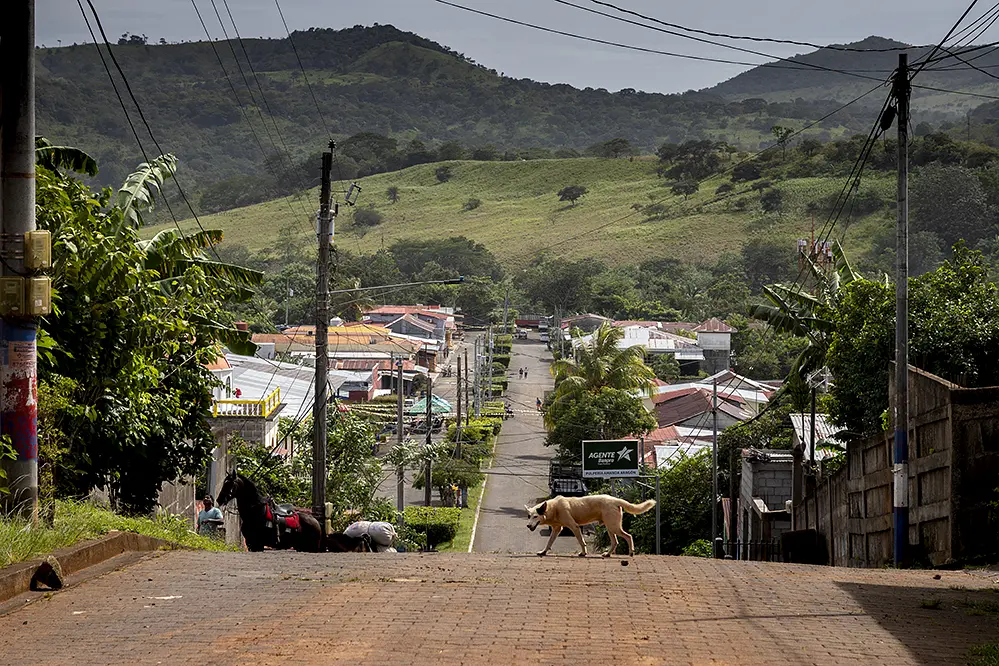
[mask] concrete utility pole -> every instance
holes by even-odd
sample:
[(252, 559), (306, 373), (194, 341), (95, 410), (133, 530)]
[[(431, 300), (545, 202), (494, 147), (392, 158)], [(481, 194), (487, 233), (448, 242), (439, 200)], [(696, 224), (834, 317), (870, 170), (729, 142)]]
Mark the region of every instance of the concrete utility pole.
[(491, 402), (493, 396), (492, 392), (493, 362), (493, 353), (494, 343), (493, 328), (490, 324), (488, 331), (488, 359), (486, 369), (488, 370), (484, 374), (486, 383), (488, 381), (488, 398)]
[(470, 395), (468, 375), (470, 371), (470, 368), (468, 360), (468, 351), (466, 346), (463, 351), (464, 357), (465, 379), (464, 385), (465, 407), (465, 425), (468, 426), (470, 422)]
[(718, 494), (718, 449), (717, 445), (718, 427), (718, 406), (717, 379), (713, 383), (713, 396), (712, 417), (713, 421), (712, 444), (712, 496), (711, 500), (712, 538), (711, 540), (712, 544), (713, 556), (717, 558), (721, 556), (716, 539), (720, 540), (718, 536), (717, 502)]
[(315, 342), (316, 346), (315, 375), (315, 397), (313, 409), (314, 429), (313, 458), (313, 513), (325, 532), (326, 464), (327, 434), (328, 378), (329, 270), (332, 233), (332, 219), (335, 214), (331, 209), (331, 186), (332, 152), (327, 150), (322, 156), (320, 207), (318, 222), (318, 257), (317, 266)]
[(893, 91), (897, 108), (897, 154), (898, 167), (897, 200), (896, 331), (894, 430), (894, 463), (893, 467), (894, 489), (894, 561), (897, 566), (906, 561), (908, 538), (908, 289), (908, 202), (907, 191), (908, 169), (908, 135), (910, 86), (907, 53), (900, 53)]
[[(403, 390), (403, 369), (404, 363), (401, 359), (396, 361), (397, 379), (397, 441), (400, 446), (403, 444), (403, 409), (404, 405)], [(404, 484), (404, 466), (399, 466), (396, 471), (397, 475), (397, 510), (399, 513), (399, 520), (401, 521), (405, 505), (404, 496), (405, 489)]]
[(460, 460), (462, 453), (461, 442), (462, 420), (462, 358), (458, 355), (457, 362), (457, 382), (456, 386), (457, 406), (456, 433), (456, 455)]
[(44, 278), (27, 278), (25, 233), (35, 231), (35, 75), (34, 44), (35, 4), (33, 0), (15, 0), (4, 4), (0, 17), (0, 87), (2, 102), (0, 109), (0, 162), (2, 166), (2, 240), (0, 250), (4, 255), (3, 282), (19, 282), (16, 292), (21, 297), (22, 305), (13, 312), (6, 302), (1, 337), (3, 368), (0, 392), (0, 432), (10, 437), (18, 458), (5, 464), (11, 491), (6, 508), (33, 521), (37, 519), (38, 502), (37, 431), (37, 359), (36, 338), (37, 320), (24, 305), (26, 286)]
[(479, 349), (482, 345), (482, 337), (477, 337), (475, 341), (474, 357), (475, 365), (474, 407), (475, 417), (479, 418), (481, 414), (481, 410), (482, 366), (482, 356)]
[[(427, 404), (426, 415), (426, 446), (428, 450), (432, 443), (432, 409), (433, 387), (433, 380), (428, 370), (427, 379), (427, 389), (426, 400)], [(425, 488), (425, 506), (429, 507), (432, 503), (432, 463), (428, 455), (425, 465), (425, 478), (424, 482)]]

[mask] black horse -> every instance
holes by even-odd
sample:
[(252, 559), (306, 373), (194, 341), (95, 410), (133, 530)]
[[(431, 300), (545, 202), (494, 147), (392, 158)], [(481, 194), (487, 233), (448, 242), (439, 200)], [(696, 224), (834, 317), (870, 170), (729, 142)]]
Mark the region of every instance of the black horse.
[(267, 547), (278, 549), (292, 548), (301, 552), (321, 552), (324, 548), (322, 530), (319, 523), (310, 511), (287, 505), (276, 505), (271, 498), (263, 496), (248, 478), (233, 471), (226, 476), (216, 501), (222, 507), (235, 498), (238, 507), (241, 531), (249, 551), (258, 552)]

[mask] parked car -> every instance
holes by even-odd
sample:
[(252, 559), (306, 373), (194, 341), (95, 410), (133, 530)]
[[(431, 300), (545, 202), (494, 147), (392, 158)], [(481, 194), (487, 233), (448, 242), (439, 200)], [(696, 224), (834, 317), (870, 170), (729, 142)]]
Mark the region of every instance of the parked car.
[(541, 342), (546, 342), (546, 344), (549, 340), (549, 334), (546, 332), (542, 332), (539, 337)]
[(527, 339), (528, 337), (528, 330), (523, 328), (521, 328), (517, 330), (516, 334), (516, 338), (519, 339)]

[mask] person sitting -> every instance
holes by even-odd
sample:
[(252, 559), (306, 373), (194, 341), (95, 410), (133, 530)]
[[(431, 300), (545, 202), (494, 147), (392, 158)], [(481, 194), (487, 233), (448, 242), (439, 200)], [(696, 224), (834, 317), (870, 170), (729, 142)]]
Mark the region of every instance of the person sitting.
[(214, 500), (210, 495), (205, 497), (203, 501), (204, 507), (199, 513), (197, 519), (197, 530), (199, 534), (210, 536), (216, 534), (218, 530), (224, 523), (224, 517), (220, 510), (214, 506)]

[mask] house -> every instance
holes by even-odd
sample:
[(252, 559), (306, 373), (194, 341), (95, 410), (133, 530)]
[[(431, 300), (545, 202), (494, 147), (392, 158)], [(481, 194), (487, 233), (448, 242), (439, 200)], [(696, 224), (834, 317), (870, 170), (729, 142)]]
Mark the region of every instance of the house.
[[(684, 389), (655, 395), (652, 399), (654, 415), (660, 427), (671, 426), (682, 426), (694, 429), (706, 429), (708, 433), (712, 432), (714, 421), (712, 412), (713, 402), (712, 387), (695, 385)], [(718, 417), (717, 422), (719, 431), (744, 420), (752, 416), (735, 400), (718, 393)]]
[[(815, 417), (815, 460), (820, 461), (837, 455), (838, 451), (833, 449), (842, 449), (844, 445), (836, 436), (842, 430), (831, 422), (827, 414), (817, 413)], [(804, 461), (812, 461), (812, 451), (811, 414), (793, 413), (789, 415), (793, 430), (792, 437), (792, 446), (802, 448)]]
[(435, 334), (436, 330), (434, 325), (426, 322), (410, 314), (406, 314), (393, 321), (384, 326), (394, 333), (407, 336), (429, 339), (436, 339)]
[(353, 370), (330, 369), (328, 375), (337, 385), (336, 396), (351, 403), (371, 401), (377, 394), (380, 386), (380, 373), (377, 365), (367, 369)]
[[(792, 483), (793, 457), (790, 451), (746, 449), (741, 451), (742, 465), (741, 481), (737, 520), (737, 533), (741, 546), (734, 555), (739, 559), (766, 559), (775, 554), (775, 541), (784, 533), (792, 529), (792, 517), (789, 508), (792, 497)], [(765, 544), (767, 548), (761, 548), (759, 544)]]
[(588, 313), (561, 318), (560, 322), (561, 328), (567, 331), (571, 331), (577, 328), (586, 333), (592, 333), (605, 324), (612, 324), (614, 321), (609, 318), (594, 314)]
[(697, 344), (702, 351), (704, 360), (702, 368), (705, 372), (712, 374), (729, 369), (731, 352), (731, 336), (737, 330), (716, 318), (712, 318), (693, 328), (693, 332), (697, 335)]
[(364, 323), (368, 323), (385, 326), (399, 320), (403, 315), (408, 315), (434, 327), (433, 338), (449, 346), (453, 335), (456, 329), (456, 315), (451, 310), (435, 306), (427, 306), (423, 305), (407, 306), (386, 305), (369, 310), (363, 316)]

